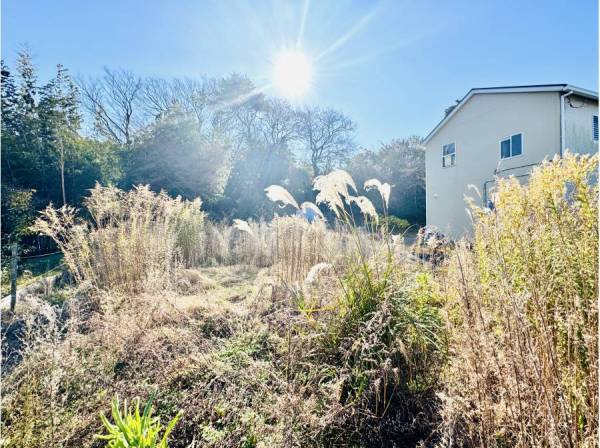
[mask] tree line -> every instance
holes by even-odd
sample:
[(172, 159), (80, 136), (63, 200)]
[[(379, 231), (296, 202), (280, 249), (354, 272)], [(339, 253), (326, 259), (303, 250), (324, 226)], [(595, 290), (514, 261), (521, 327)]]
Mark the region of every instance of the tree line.
[(187, 198), (202, 197), (204, 209), (215, 219), (250, 218), (271, 218), (275, 207), (265, 198), (264, 188), (272, 184), (284, 185), (299, 200), (313, 200), (311, 182), (314, 177), (339, 167), (348, 169), (359, 182), (375, 176), (394, 185), (394, 200), (389, 209), (392, 214), (416, 223), (424, 222), (424, 154), (418, 137), (393, 141), (371, 150), (357, 148), (355, 122), (339, 110), (316, 107), (295, 107), (283, 99), (267, 97), (243, 74), (232, 74), (223, 78), (177, 79), (145, 78), (127, 70), (106, 68), (99, 76), (73, 78), (65, 67), (58, 65), (52, 79), (41, 84), (29, 50), (18, 52), (15, 68), (1, 65), (2, 223), (3, 248), (10, 238), (29, 239), (27, 228), (37, 212), (48, 204), (78, 206), (95, 183), (112, 184), (128, 189), (137, 184), (149, 184), (151, 188)]

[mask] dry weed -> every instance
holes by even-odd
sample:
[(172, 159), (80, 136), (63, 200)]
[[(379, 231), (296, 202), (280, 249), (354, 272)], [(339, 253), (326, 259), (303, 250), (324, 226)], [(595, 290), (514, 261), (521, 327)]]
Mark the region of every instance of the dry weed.
[(447, 307), (452, 326), (451, 360), (444, 398), (444, 434), (445, 446), (597, 446), (598, 414), (598, 185), (593, 179), (598, 168), (598, 157), (568, 155), (546, 163), (534, 171), (527, 186), (520, 185), (515, 179), (499, 181), (496, 211), (474, 209), (477, 219), (474, 252), (462, 245), (453, 256), (449, 268), (448, 292), (452, 298)]

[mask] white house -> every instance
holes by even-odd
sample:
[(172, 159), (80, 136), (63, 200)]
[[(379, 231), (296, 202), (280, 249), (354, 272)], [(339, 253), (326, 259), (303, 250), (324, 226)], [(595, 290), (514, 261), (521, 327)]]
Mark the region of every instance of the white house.
[[(496, 178), (513, 175), (525, 181), (533, 167), (546, 158), (551, 158), (556, 154), (562, 155), (566, 149), (579, 153), (594, 153), (598, 151), (598, 93), (566, 84), (541, 85), (482, 88), (471, 89), (446, 115), (424, 140), (426, 151), (426, 216), (427, 224), (452, 237), (459, 237), (471, 231), (472, 223), (467, 211), (465, 196), (473, 197), (477, 203), (485, 205), (489, 203)], [(472, 189), (470, 185), (476, 186), (479, 195)]]

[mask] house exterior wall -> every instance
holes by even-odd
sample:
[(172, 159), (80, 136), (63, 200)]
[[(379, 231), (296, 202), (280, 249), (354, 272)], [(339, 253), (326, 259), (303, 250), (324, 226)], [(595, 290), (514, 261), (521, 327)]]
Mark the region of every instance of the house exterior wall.
[[(500, 176), (524, 176), (532, 170), (531, 165), (560, 152), (560, 95), (556, 92), (529, 92), (523, 93), (476, 94), (426, 143), (426, 214), (427, 224), (435, 226), (442, 232), (454, 238), (458, 238), (472, 231), (472, 222), (467, 210), (465, 196), (473, 198), (477, 205), (482, 205), (483, 198), (468, 186), (473, 184), (483, 196), (485, 189), (492, 189), (495, 170), (500, 171)], [(522, 155), (506, 159), (500, 159), (500, 140), (517, 133), (523, 133)], [(455, 142), (456, 148), (456, 165), (448, 168), (442, 167), (442, 145)]]
[(598, 115), (598, 101), (597, 101), (573, 95), (565, 98), (564, 114), (565, 112), (565, 148), (572, 152), (581, 153), (594, 153), (598, 152), (598, 141), (593, 141), (592, 130), (592, 119), (593, 115)]

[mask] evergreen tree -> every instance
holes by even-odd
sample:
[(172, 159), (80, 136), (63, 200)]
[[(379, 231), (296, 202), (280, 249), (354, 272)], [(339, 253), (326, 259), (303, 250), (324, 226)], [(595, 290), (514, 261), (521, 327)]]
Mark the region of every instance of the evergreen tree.
[(39, 143), (37, 133), (38, 126), (36, 96), (36, 87), (37, 79), (29, 51), (24, 50), (18, 54), (16, 76), (16, 84), (7, 66), (2, 66), (2, 166), (3, 172), (8, 174), (10, 179), (15, 187), (30, 187), (31, 178), (40, 179), (45, 175), (44, 164), (39, 163)]
[(1, 95), (1, 133), (2, 159), (2, 170), (7, 179), (14, 183), (16, 179), (9, 158), (6, 157), (7, 153), (5, 149), (14, 147), (15, 139), (17, 106), (17, 92), (13, 77), (6, 64), (2, 60), (0, 69), (1, 77), (0, 85)]
[[(97, 181), (104, 182), (119, 180), (120, 171), (118, 154), (112, 145), (79, 135), (82, 119), (80, 112), (78, 90), (65, 68), (59, 65), (55, 76), (42, 87), (38, 87), (37, 75), (29, 51), (23, 51), (19, 54), (14, 75), (5, 64), (1, 64), (1, 77), (2, 126), (1, 133), (2, 193), (1, 197), (3, 217), (1, 234), (3, 246), (12, 237), (19, 237), (24, 245), (32, 245), (35, 237), (26, 235), (29, 219), (50, 202), (78, 205), (80, 200)], [(40, 247), (40, 242), (36, 240), (36, 246)]]
[(37, 76), (30, 51), (27, 48), (18, 53), (17, 62), (17, 70), (19, 77), (19, 105), (24, 115), (32, 118), (35, 116), (36, 108), (37, 86)]
[(1, 82), (0, 80), (1, 91), (2, 131), (5, 132), (14, 132), (14, 121), (17, 110), (17, 92), (13, 76), (3, 60), (0, 62), (0, 66)]
[(78, 132), (81, 122), (81, 116), (78, 109), (78, 92), (67, 71), (60, 63), (57, 67), (57, 75), (41, 89), (40, 94), (39, 113), (41, 142), (44, 148), (45, 156), (53, 166), (57, 167), (60, 175), (60, 187), (63, 205), (67, 203), (65, 180), (65, 167), (68, 159), (72, 157), (73, 149), (79, 139)]

